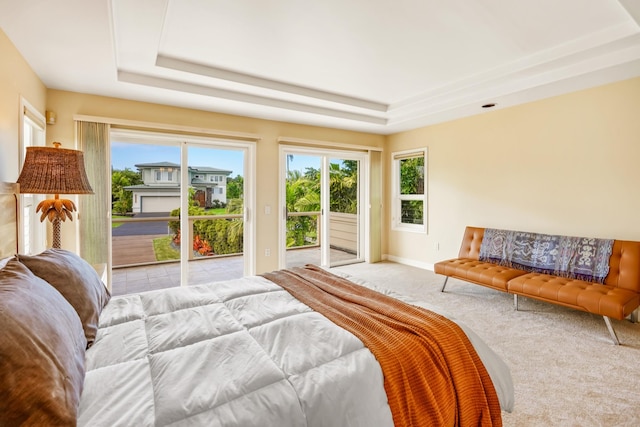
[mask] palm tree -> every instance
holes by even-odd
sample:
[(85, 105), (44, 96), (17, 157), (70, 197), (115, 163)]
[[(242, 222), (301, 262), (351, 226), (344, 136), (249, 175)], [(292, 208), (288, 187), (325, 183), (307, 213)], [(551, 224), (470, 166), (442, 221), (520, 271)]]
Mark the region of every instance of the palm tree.
[[(313, 168), (308, 168), (304, 176), (299, 170), (288, 171), (286, 186), (286, 207), (288, 212), (314, 212), (320, 210), (319, 170), (317, 174)], [(317, 222), (315, 214), (314, 216), (298, 216), (287, 218), (287, 247), (300, 246), (317, 241)]]
[[(321, 210), (321, 196), (320, 192), (321, 182), (319, 169), (308, 167), (304, 173), (298, 170), (291, 170), (287, 171), (286, 192), (286, 207), (288, 212), (315, 212)], [(346, 161), (339, 163), (331, 163), (329, 172), (330, 190), (330, 211), (335, 212), (356, 214), (358, 207), (358, 161)], [(302, 246), (310, 242), (317, 242), (317, 216), (293, 216), (287, 219), (287, 247)]]
[(357, 181), (357, 162), (354, 170), (353, 166), (341, 168), (339, 163), (330, 163), (330, 208), (331, 212), (349, 213), (353, 214), (357, 213), (358, 200)]

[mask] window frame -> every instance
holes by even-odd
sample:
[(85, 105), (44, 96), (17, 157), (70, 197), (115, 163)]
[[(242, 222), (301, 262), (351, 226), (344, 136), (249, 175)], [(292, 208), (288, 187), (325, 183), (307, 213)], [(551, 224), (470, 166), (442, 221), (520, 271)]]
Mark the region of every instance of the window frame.
[[(427, 147), (418, 148), (394, 152), (391, 153), (392, 187), (392, 210), (391, 214), (392, 220), (392, 230), (399, 231), (404, 231), (427, 234), (428, 230), (427, 224), (428, 214), (427, 194), (428, 172), (428, 151)], [(424, 157), (424, 171), (423, 175), (424, 183), (423, 182), (424, 189), (423, 194), (401, 194), (400, 187), (400, 161), (417, 157)], [(401, 206), (403, 201), (414, 200), (422, 201), (423, 205), (423, 224), (410, 224), (402, 222)]]

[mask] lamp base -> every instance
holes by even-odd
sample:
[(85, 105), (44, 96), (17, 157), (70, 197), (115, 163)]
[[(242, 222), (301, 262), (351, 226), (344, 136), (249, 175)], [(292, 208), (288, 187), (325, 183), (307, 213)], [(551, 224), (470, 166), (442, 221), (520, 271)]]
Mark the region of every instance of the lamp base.
[(55, 248), (60, 249), (61, 247), (61, 236), (60, 223), (60, 219), (56, 217), (52, 221), (53, 233), (52, 248)]
[(76, 209), (75, 204), (70, 200), (64, 199), (60, 199), (58, 194), (56, 194), (54, 199), (47, 199), (40, 202), (36, 208), (36, 212), (42, 212), (40, 219), (41, 223), (46, 217), (51, 221), (53, 228), (53, 237), (52, 248), (61, 248), (60, 221), (65, 221), (66, 219), (73, 220), (72, 214)]

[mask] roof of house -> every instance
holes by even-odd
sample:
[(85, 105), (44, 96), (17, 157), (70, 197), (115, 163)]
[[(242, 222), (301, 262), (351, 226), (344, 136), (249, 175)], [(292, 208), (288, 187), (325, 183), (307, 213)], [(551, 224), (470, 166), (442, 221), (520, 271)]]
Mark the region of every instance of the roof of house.
[[(189, 166), (188, 169), (190, 172), (201, 173), (213, 173), (229, 175), (233, 172), (232, 171), (205, 166)], [(175, 163), (169, 162), (153, 162), (151, 163), (147, 163), (135, 164), (134, 166), (139, 169), (150, 168), (173, 168), (180, 169), (180, 165)]]
[(123, 188), (126, 190), (131, 191), (135, 190), (139, 192), (146, 192), (144, 191), (152, 192), (156, 192), (161, 190), (164, 191), (173, 191), (178, 192), (180, 187), (176, 184), (154, 185), (139, 184), (135, 185), (125, 186)]
[(226, 174), (228, 175), (232, 173), (232, 171), (215, 168), (203, 166), (189, 166), (189, 170), (193, 172), (206, 173), (211, 173)]
[(147, 163), (135, 164), (134, 166), (137, 168), (148, 168), (161, 167), (165, 167), (180, 168), (180, 165), (175, 163), (169, 162), (155, 162), (151, 163)]

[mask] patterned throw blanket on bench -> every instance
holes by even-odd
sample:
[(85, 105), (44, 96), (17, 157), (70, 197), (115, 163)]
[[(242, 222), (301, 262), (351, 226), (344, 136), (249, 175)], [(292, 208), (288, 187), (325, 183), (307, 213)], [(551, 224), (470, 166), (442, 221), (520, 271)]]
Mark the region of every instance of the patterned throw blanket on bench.
[(502, 426), (500, 404), (491, 379), (475, 350), (464, 333), (457, 324), (433, 312), (408, 304), (358, 285), (309, 264), (304, 268), (295, 268), (262, 274), (263, 276), (283, 287), (296, 298), (360, 338), (380, 363), (384, 376), (384, 383), (395, 426), (441, 426)]
[(480, 260), (526, 271), (547, 274), (599, 283), (603, 283), (609, 271), (609, 259), (612, 253), (613, 239), (602, 239), (553, 235), (486, 228), (484, 234), (479, 255)]

